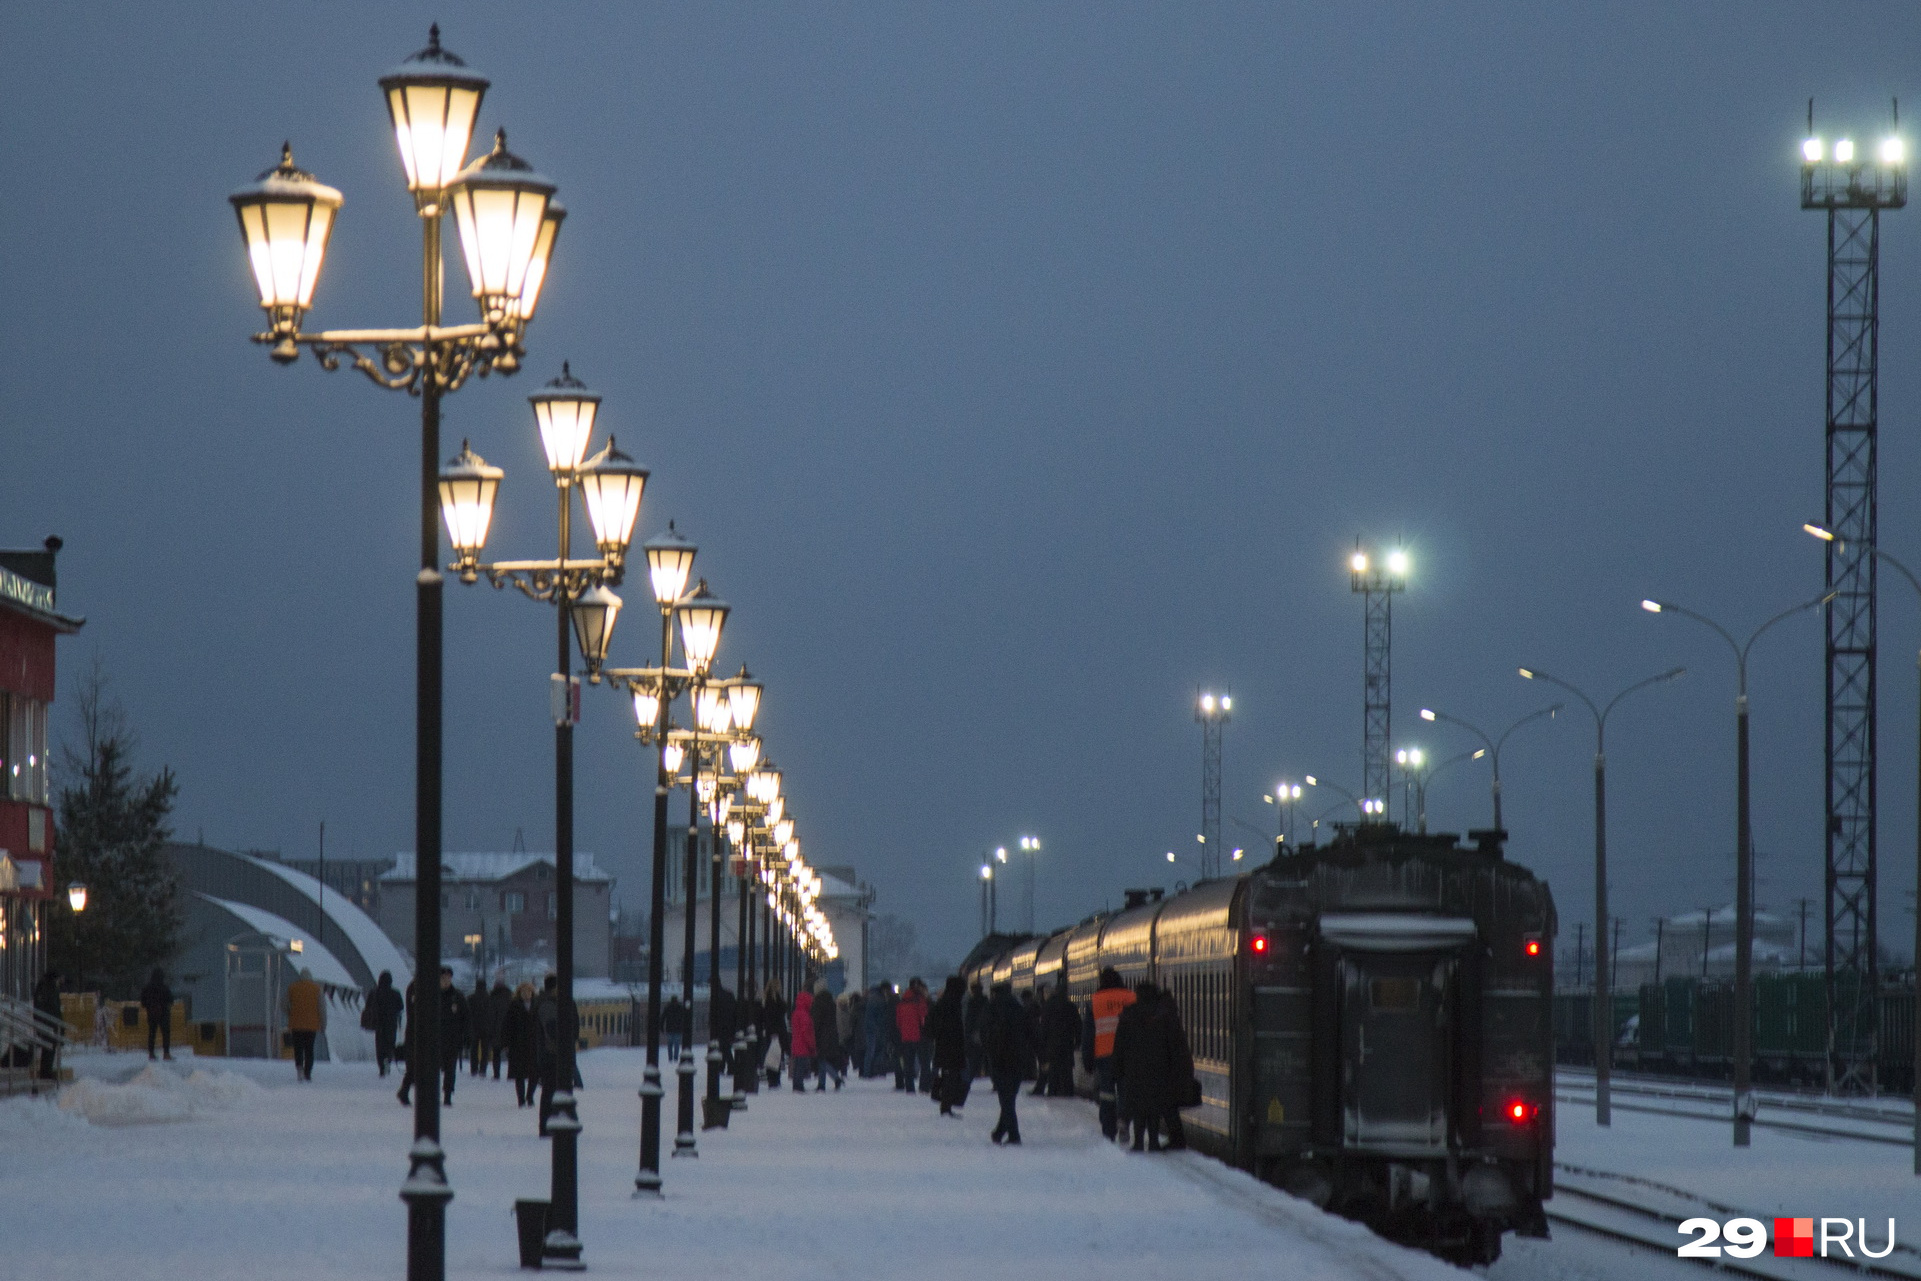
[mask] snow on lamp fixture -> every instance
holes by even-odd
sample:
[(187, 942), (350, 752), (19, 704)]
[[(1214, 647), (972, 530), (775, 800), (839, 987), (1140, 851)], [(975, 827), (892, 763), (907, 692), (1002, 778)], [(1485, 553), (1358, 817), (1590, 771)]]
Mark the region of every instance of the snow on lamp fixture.
[(598, 551), (611, 566), (619, 567), (625, 561), (649, 472), (619, 450), (610, 436), (606, 447), (580, 470), (577, 480)]
[(502, 469), (489, 465), (463, 441), (463, 449), (441, 469), (438, 484), (443, 518), (456, 558), (456, 568), (463, 582), (472, 583), (477, 579), (478, 556), (486, 541), (497, 491), (504, 474)]
[(683, 649), (690, 667), (698, 674), (704, 676), (710, 668), (718, 648), (729, 607), (710, 593), (703, 579), (692, 597), (677, 606)]
[(582, 656), (588, 667), (590, 680), (598, 685), (600, 668), (606, 657), (617, 617), (622, 605), (621, 599), (604, 586), (596, 585), (580, 595), (570, 607), (577, 642)]
[(408, 185), (424, 213), (435, 204), (442, 190), (454, 182), (463, 167), (477, 113), (489, 82), (440, 45), (438, 26), (430, 27), (429, 44), (379, 81), (387, 103)]
[(496, 328), (512, 326), (548, 206), (556, 190), (555, 185), (506, 148), (505, 130), (499, 130), (492, 151), (462, 171), (458, 180), (448, 191), (468, 271), (471, 289), (486, 323)]
[(337, 213), (342, 203), (341, 193), (294, 166), (290, 146), (284, 144), (280, 165), (261, 174), (255, 183), (231, 195), (263, 309), (268, 313), (270, 332), (281, 338), (270, 354), (284, 364), (297, 358), (298, 350), (292, 338), (311, 303)]
[(550, 471), (559, 485), (566, 485), (583, 463), (602, 398), (571, 374), (570, 362), (563, 362), (562, 373), (540, 390), (528, 396), (537, 424)]

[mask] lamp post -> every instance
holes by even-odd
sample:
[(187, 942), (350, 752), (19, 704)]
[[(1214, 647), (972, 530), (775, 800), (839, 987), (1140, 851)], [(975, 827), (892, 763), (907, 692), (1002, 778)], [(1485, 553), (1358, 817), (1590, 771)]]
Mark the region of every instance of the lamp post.
[(1832, 592), (1781, 611), (1758, 627), (1742, 644), (1717, 622), (1699, 613), (1668, 602), (1643, 599), (1642, 609), (1653, 614), (1673, 613), (1707, 625), (1731, 647), (1737, 666), (1736, 729), (1737, 779), (1736, 959), (1732, 1040), (1733, 1146), (1749, 1147), (1751, 1122), (1758, 1106), (1751, 1089), (1752, 1015), (1753, 858), (1750, 809), (1749, 702), (1747, 692), (1747, 655), (1761, 635), (1776, 624), (1827, 602), (1834, 596)]
[(1398, 750), (1396, 756), (1414, 789), (1417, 800), (1418, 832), (1424, 835), (1427, 831), (1426, 788), (1437, 776), (1451, 766), (1466, 761), (1477, 760), (1488, 754), (1485, 748), (1455, 755), (1430, 768), (1426, 763), (1425, 755), (1420, 748)]
[(1628, 686), (1614, 695), (1604, 706), (1598, 706), (1587, 694), (1565, 681), (1540, 670), (1523, 667), (1516, 670), (1522, 678), (1549, 682), (1577, 696), (1594, 716), (1596, 728), (1596, 750), (1594, 760), (1595, 900), (1595, 974), (1592, 1025), (1596, 1059), (1596, 1124), (1611, 1126), (1611, 1053), (1613, 1036), (1609, 958), (1606, 945), (1608, 926), (1606, 844), (1605, 769), (1605, 728), (1608, 715), (1624, 698), (1642, 689), (1680, 677), (1687, 669), (1678, 667)]
[[(712, 595), (703, 579), (692, 594), (676, 605), (683, 652), (690, 670), (691, 732), (688, 754), (691, 784), (685, 867), (682, 984), (689, 1013), (693, 1008), (701, 815), (703, 810), (702, 781), (702, 730), (714, 725), (726, 701), (708, 695), (708, 677), (730, 606)], [(678, 1101), (674, 1156), (696, 1157), (698, 1153), (694, 1134), (695, 1095), (693, 1054), (685, 1053), (677, 1064)], [(713, 991), (709, 990), (710, 1058)], [(709, 699), (706, 710), (701, 706), (704, 695)]]
[(998, 882), (1001, 868), (1008, 864), (1008, 850), (1003, 846), (996, 848), (991, 865), (993, 873), (988, 882), (990, 932), (998, 932), (997, 899)]
[[(545, 1129), (552, 1141), (552, 1195), (543, 1266), (569, 1270), (581, 1268), (578, 1234), (578, 1137), (581, 1128), (573, 1092), (577, 1032), (572, 1023), (575, 949), (573, 850), (573, 731), (579, 717), (578, 681), (571, 672), (570, 631), (578, 646), (590, 680), (598, 684), (621, 601), (604, 584), (620, 581), (648, 473), (610, 443), (597, 456), (586, 457), (601, 400), (563, 367), (562, 375), (528, 398), (557, 495), (557, 553), (554, 560), (480, 562), (502, 471), (487, 464), (467, 446), (441, 471), (440, 486), (443, 515), (457, 559), (447, 568), (471, 586), (483, 573), (496, 590), (512, 584), (530, 599), (555, 607), (557, 664), (550, 678), (550, 702), (555, 730), (555, 955), (561, 1030), (557, 1068), (559, 1084)], [(577, 491), (588, 518), (599, 556), (588, 560), (572, 557), (572, 502)]]
[(1026, 892), (1024, 907), (1024, 929), (1029, 935), (1035, 931), (1036, 864), (1041, 846), (1040, 838), (1024, 835), (1019, 838), (1019, 848), (1027, 855), (1026, 862), (1027, 867)]
[[(441, 399), (477, 374), (514, 372), (523, 353), (522, 334), (534, 314), (563, 211), (554, 197), (555, 187), (507, 150), (502, 132), (492, 153), (468, 167), (465, 156), (488, 81), (440, 46), (437, 25), (426, 46), (379, 80), (422, 231), (421, 324), (416, 328), (301, 332), (300, 323), (310, 308), (342, 195), (294, 165), (290, 146), (283, 145), (280, 164), (231, 197), (268, 327), (254, 336), (278, 363), (291, 363), (308, 347), (324, 370), (338, 370), (344, 361), (382, 387), (420, 397), (419, 565), (416, 577), (415, 935), (421, 993), (408, 1037), (416, 1080), (426, 1083), (416, 1096), (409, 1173), (399, 1193), (408, 1206), (408, 1281), (440, 1281), (445, 1272), (445, 1208), (452, 1195), (439, 1142), (439, 1010), (432, 981), (440, 946), (440, 867), (442, 848), (442, 666), (443, 582), (439, 562), (437, 483)], [(474, 325), (442, 325), (442, 222), (452, 211), (481, 317)]]
[[(1921, 995), (1917, 995), (1917, 1012), (1913, 1020), (1915, 1079), (1913, 1094), (1916, 1100), (1913, 1139), (1913, 1173), (1921, 1177)], [(1867, 550), (1876, 558), (1897, 570), (1921, 599), (1921, 580), (1901, 560), (1871, 545)], [(1917, 897), (1914, 945), (1917, 994), (1921, 994), (1921, 897)], [(1917, 886), (1921, 888), (1921, 782), (1918, 782), (1917, 796), (1916, 868)], [(1835, 535), (1823, 527), (1810, 524), (1803, 526), (1808, 533), (1825, 542), (1836, 543)], [(1917, 728), (1917, 760), (1921, 762), (1921, 727)], [(1921, 675), (1921, 651), (1917, 651), (1917, 672)]]
[(1299, 800), (1302, 794), (1301, 784), (1291, 784), (1283, 782), (1276, 785), (1273, 793), (1264, 793), (1262, 797), (1264, 803), (1277, 806), (1277, 833), (1276, 842), (1277, 850), (1286, 844), (1290, 834), (1293, 807)]
[(1371, 797), (1363, 798), (1338, 785), (1320, 780), (1314, 775), (1303, 775), (1305, 784), (1309, 787), (1326, 787), (1338, 793), (1356, 807), (1359, 822), (1364, 824), (1370, 821), (1385, 822), (1386, 799)]
[(1493, 813), (1493, 827), (1498, 832), (1505, 832), (1502, 807), (1502, 786), (1500, 772), (1500, 755), (1507, 738), (1522, 726), (1544, 717), (1553, 719), (1566, 704), (1557, 703), (1528, 714), (1512, 724), (1497, 737), (1491, 737), (1474, 725), (1450, 714), (1426, 708), (1420, 710), (1421, 719), (1431, 722), (1445, 722), (1467, 729), (1482, 741), (1491, 761), (1492, 773), (1491, 789)]

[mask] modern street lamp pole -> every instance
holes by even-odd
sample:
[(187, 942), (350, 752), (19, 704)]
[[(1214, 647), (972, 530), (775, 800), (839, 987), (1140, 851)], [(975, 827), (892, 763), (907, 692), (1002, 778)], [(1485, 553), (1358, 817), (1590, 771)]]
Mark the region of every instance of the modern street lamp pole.
[[(443, 579), (439, 567), (438, 503), (440, 401), (474, 374), (514, 373), (523, 354), (522, 335), (534, 316), (554, 241), (565, 212), (554, 198), (555, 187), (507, 152), (502, 133), (492, 154), (467, 167), (466, 153), (488, 81), (441, 47), (436, 25), (426, 46), (379, 80), (422, 231), (422, 320), (419, 328), (303, 332), (342, 195), (296, 167), (284, 144), (280, 164), (231, 197), (269, 328), (254, 335), (277, 363), (290, 364), (308, 347), (324, 370), (339, 370), (344, 362), (384, 388), (416, 394), (421, 400), (419, 554), (416, 580), (415, 1003), (408, 1035), (411, 1064), (418, 1085), (408, 1175), (399, 1194), (408, 1206), (408, 1281), (440, 1281), (445, 1272), (445, 1208), (452, 1195), (439, 1142), (440, 1022), (436, 979), (441, 944), (440, 869), (442, 851)], [(442, 322), (442, 219), (454, 213), (481, 322), (447, 327)]]
[[(1913, 1019), (1914, 1083), (1911, 1094), (1916, 1099), (1913, 1138), (1913, 1174), (1921, 1177), (1921, 725), (1917, 725), (1917, 812), (1916, 857), (1917, 894), (1914, 945), (1915, 981), (1917, 1012)], [(1868, 552), (1898, 571), (1921, 598), (1921, 580), (1901, 560), (1871, 545)], [(1821, 527), (1810, 524), (1803, 527), (1808, 533), (1826, 542), (1837, 541), (1832, 533)], [(1917, 651), (1917, 674), (1921, 676), (1921, 651)]]
[(1596, 727), (1596, 749), (1594, 763), (1595, 892), (1595, 977), (1591, 1026), (1596, 1058), (1596, 1123), (1602, 1126), (1611, 1126), (1611, 1055), (1613, 1038), (1611, 972), (1607, 945), (1608, 917), (1607, 894), (1605, 772), (1605, 726), (1608, 715), (1627, 696), (1642, 689), (1680, 677), (1687, 670), (1680, 666), (1629, 686), (1614, 695), (1604, 707), (1598, 705), (1580, 689), (1539, 669), (1518, 668), (1522, 678), (1544, 680), (1578, 696), (1594, 716)]
[(1829, 593), (1784, 610), (1757, 627), (1744, 644), (1738, 642), (1724, 627), (1702, 614), (1664, 601), (1644, 600), (1641, 607), (1652, 614), (1673, 613), (1707, 625), (1729, 645), (1737, 663), (1736, 732), (1737, 760), (1736, 940), (1735, 983), (1732, 1041), (1733, 1146), (1747, 1148), (1757, 1103), (1751, 1088), (1752, 1054), (1752, 1024), (1753, 858), (1750, 805), (1750, 733), (1747, 669), (1748, 654), (1761, 635), (1777, 623), (1826, 603), (1835, 593)]
[(1502, 807), (1502, 785), (1500, 771), (1500, 754), (1507, 738), (1520, 727), (1543, 717), (1552, 718), (1566, 705), (1557, 703), (1526, 715), (1512, 724), (1496, 738), (1492, 738), (1473, 724), (1449, 714), (1426, 708), (1420, 710), (1421, 718), (1430, 722), (1439, 721), (1453, 724), (1466, 729), (1481, 739), (1490, 757), (1492, 770), (1491, 788), (1494, 830), (1505, 832)]
[(1339, 785), (1319, 780), (1315, 775), (1304, 775), (1304, 783), (1310, 787), (1326, 787), (1340, 794), (1355, 806), (1361, 823), (1366, 823), (1372, 817), (1385, 815), (1386, 805), (1385, 798), (1370, 798), (1364, 799)]

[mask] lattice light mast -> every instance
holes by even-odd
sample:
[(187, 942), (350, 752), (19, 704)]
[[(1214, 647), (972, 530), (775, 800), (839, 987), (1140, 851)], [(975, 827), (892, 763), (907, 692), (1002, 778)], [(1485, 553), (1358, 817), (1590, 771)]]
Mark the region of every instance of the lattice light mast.
[(1825, 900), (1827, 913), (1825, 968), (1828, 1020), (1828, 1084), (1831, 1091), (1872, 1093), (1876, 1087), (1877, 902), (1876, 813), (1876, 609), (1879, 221), (1881, 210), (1903, 208), (1907, 197), (1906, 147), (1898, 136), (1886, 136), (1871, 152), (1845, 136), (1829, 144), (1815, 133), (1811, 100), (1802, 149), (1801, 204), (1827, 215), (1826, 529), (1834, 533), (1826, 551), (1826, 586), (1833, 596), (1826, 608), (1826, 818)]
[(1411, 562), (1405, 550), (1397, 548), (1378, 558), (1365, 551), (1358, 543), (1349, 561), (1352, 591), (1364, 597), (1364, 687), (1363, 800), (1385, 804), (1391, 786), (1389, 748), (1391, 728), (1391, 595), (1404, 589)]
[(1201, 880), (1217, 877), (1221, 871), (1222, 760), (1222, 733), (1225, 723), (1231, 719), (1232, 697), (1205, 692), (1197, 695), (1196, 718), (1203, 730), (1202, 769)]

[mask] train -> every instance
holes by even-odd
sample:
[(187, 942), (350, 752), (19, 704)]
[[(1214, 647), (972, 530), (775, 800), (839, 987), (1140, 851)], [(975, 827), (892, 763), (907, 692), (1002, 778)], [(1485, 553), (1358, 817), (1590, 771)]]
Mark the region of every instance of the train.
[[(1172, 995), (1192, 1051), (1202, 1102), (1182, 1112), (1189, 1144), (1307, 1200), (1455, 1262), (1488, 1263), (1498, 1258), (1505, 1232), (1546, 1237), (1544, 1203), (1553, 1193), (1554, 1101), (1553, 963), (1556, 916), (1548, 885), (1505, 856), (1503, 831), (1417, 835), (1388, 822), (1340, 826), (1322, 845), (1284, 846), (1265, 864), (1177, 892), (1128, 891), (1124, 905), (1043, 937), (990, 934), (961, 966), (964, 978), (1046, 995), (1063, 980), (1085, 1023), (1101, 969), (1113, 967), (1130, 987), (1146, 979)], [(1095, 1081), (1076, 1061), (1076, 1089), (1092, 1097)]]
[[(1617, 1032), (1612, 1063), (1617, 1069), (1661, 1074), (1725, 1079), (1731, 1074), (1734, 989), (1730, 979), (1673, 976), (1614, 994), (1613, 1022)], [(1753, 1076), (1757, 1082), (1811, 1087), (1826, 1086), (1830, 1072), (1825, 974), (1806, 970), (1755, 974), (1752, 1030)], [(1915, 1087), (1915, 985), (1912, 973), (1884, 977), (1876, 996), (1875, 1087), (1886, 1092), (1911, 1095)], [(1557, 993), (1554, 1014), (1558, 1060), (1569, 1065), (1593, 1065), (1591, 991), (1575, 990)]]

